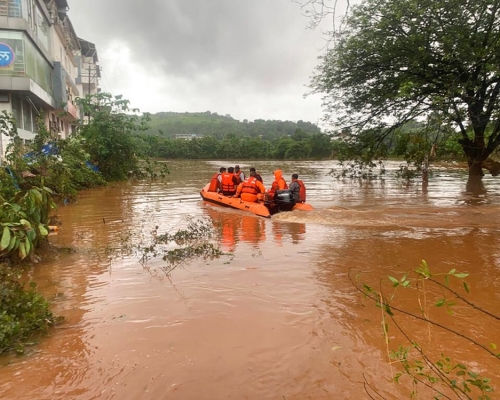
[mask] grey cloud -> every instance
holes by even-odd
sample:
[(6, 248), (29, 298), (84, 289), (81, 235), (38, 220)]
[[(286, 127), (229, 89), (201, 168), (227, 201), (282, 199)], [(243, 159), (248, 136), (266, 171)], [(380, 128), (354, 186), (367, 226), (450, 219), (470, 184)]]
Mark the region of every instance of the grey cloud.
[[(294, 61), (307, 40), (306, 19), (301, 16), (297, 5), (288, 0), (149, 0), (137, 1), (115, 0), (73, 0), (70, 16), (79, 30), (89, 22), (79, 18), (85, 9), (86, 16), (91, 18), (92, 27), (89, 31), (96, 42), (116, 38), (127, 41), (136, 55), (137, 61), (159, 66), (166, 74), (179, 75), (195, 74), (217, 68), (225, 69), (229, 75), (246, 79), (261, 78), (265, 80), (278, 74), (281, 80), (292, 79), (297, 72), (304, 72), (302, 64)], [(310, 55), (314, 50), (312, 43)], [(311, 63), (305, 63), (309, 68)]]
[[(163, 81), (187, 82), (186, 93), (195, 93), (202, 98), (217, 100), (218, 96), (248, 96), (251, 101), (272, 102), (275, 95), (275, 101), (281, 101), (288, 89), (300, 104), (307, 83), (317, 61), (320, 34), (306, 29), (308, 22), (300, 13), (298, 5), (288, 0), (69, 0), (71, 19), (79, 36), (96, 43), (98, 51), (108, 47), (109, 43), (117, 39), (126, 43), (133, 53), (133, 62), (141, 65)], [(217, 103), (207, 109), (216, 110)], [(269, 109), (279, 108), (277, 104)], [(299, 115), (298, 119), (308, 119)], [(203, 100), (197, 99), (197, 105)]]

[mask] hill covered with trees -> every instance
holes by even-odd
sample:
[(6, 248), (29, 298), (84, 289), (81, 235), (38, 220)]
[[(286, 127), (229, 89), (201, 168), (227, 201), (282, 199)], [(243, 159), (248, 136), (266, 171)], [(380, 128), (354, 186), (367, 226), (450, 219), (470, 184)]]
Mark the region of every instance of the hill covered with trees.
[[(134, 138), (138, 153), (150, 157), (200, 159), (230, 159), (235, 158), (258, 159), (325, 159), (329, 158), (348, 159), (355, 159), (363, 154), (363, 150), (340, 139), (335, 135), (322, 133), (318, 126), (309, 122), (300, 122), (258, 119), (254, 121), (239, 121), (228, 115), (221, 115), (208, 111), (200, 113), (187, 113), (163, 112), (151, 115), (148, 123), (137, 130)], [(378, 143), (376, 152), (371, 157), (382, 158), (399, 158), (420, 163), (433, 147), (438, 159), (459, 159), (460, 150), (452, 132), (430, 123), (413, 121), (403, 125), (395, 131), (395, 135), (385, 138)], [(372, 149), (370, 142), (372, 136), (359, 131), (358, 144)], [(369, 143), (362, 142), (365, 137)], [(185, 135), (182, 139), (177, 135)]]
[(307, 135), (317, 134), (321, 133), (320, 127), (312, 123), (300, 120), (296, 122), (289, 121), (269, 120), (258, 119), (254, 121), (245, 120), (241, 121), (235, 119), (228, 115), (223, 116), (209, 111), (197, 113), (188, 113), (162, 112), (151, 115), (151, 120), (149, 123), (149, 129), (145, 130), (143, 134), (162, 136), (166, 138), (174, 138), (178, 135), (182, 135), (211, 136), (217, 139), (222, 139), (230, 135), (234, 135), (238, 137), (260, 138), (264, 140), (271, 140), (280, 138), (284, 136), (292, 136), (298, 128)]

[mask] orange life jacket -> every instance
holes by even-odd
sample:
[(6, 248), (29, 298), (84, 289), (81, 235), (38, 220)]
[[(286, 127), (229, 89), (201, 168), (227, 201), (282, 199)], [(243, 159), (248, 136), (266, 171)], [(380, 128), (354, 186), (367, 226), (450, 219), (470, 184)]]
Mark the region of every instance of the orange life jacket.
[(244, 181), (242, 186), (241, 193), (245, 193), (256, 194), (260, 193), (260, 190), (256, 185), (257, 180), (256, 177), (250, 177)]
[(305, 202), (306, 200), (306, 189), (304, 184), (302, 180), (298, 180), (298, 178), (296, 181), (299, 185), (300, 189), (299, 190), (299, 201), (301, 202)]
[(234, 176), (236, 178), (237, 182), (237, 184), (241, 183), (240, 174), (241, 173), (236, 173), (235, 171)]
[(215, 173), (211, 179), (209, 188), (208, 189), (209, 192), (216, 192), (219, 186), (218, 176), (220, 175), (219, 173)]
[(222, 191), (225, 192), (234, 192), (236, 191), (236, 187), (234, 183), (233, 178), (234, 174), (232, 173), (226, 173), (228, 172), (221, 174), (221, 181)]
[[(272, 184), (270, 192), (277, 192), (275, 191), (280, 190), (279, 185), (280, 184), (276, 181), (275, 180)], [(284, 188), (282, 189), (288, 189), (288, 185), (287, 185), (285, 180), (283, 179), (285, 178), (280, 178), (279, 181), (283, 181), (284, 183)]]

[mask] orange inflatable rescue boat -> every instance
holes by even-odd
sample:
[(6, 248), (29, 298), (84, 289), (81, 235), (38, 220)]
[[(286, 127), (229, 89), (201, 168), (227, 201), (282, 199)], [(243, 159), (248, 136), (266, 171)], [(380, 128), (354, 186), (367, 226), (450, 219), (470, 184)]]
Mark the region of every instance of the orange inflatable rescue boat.
[(275, 194), (273, 202), (265, 201), (263, 198), (258, 200), (258, 202), (247, 202), (240, 199), (242, 198), (229, 197), (215, 191), (210, 191), (210, 184), (207, 184), (200, 192), (201, 196), (203, 200), (224, 206), (251, 212), (259, 216), (266, 217), (270, 217), (277, 212), (297, 210), (313, 210), (313, 207), (307, 203), (297, 203), (293, 200), (293, 196), (289, 190), (278, 190)]

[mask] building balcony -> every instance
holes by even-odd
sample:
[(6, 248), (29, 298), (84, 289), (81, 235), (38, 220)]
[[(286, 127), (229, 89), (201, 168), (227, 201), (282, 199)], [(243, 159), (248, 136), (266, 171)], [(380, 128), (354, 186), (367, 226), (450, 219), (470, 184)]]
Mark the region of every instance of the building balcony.
[(56, 111), (62, 120), (69, 121), (75, 121), (75, 120), (79, 119), (79, 112), (77, 107), (73, 104), (69, 102), (63, 107), (56, 109)]
[(68, 103), (66, 107), (68, 109), (66, 110), (74, 119), (78, 119), (78, 111), (77, 107), (73, 104), (72, 103)]
[[(73, 81), (60, 62), (55, 62), (52, 79), (54, 94), (54, 99), (59, 106), (56, 110), (64, 115), (64, 118), (70, 120), (78, 119), (79, 114), (78, 110), (71, 100), (75, 96), (80, 95), (78, 89)], [(69, 96), (70, 93), (74, 94)]]

